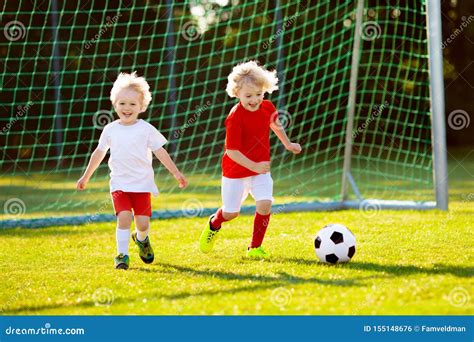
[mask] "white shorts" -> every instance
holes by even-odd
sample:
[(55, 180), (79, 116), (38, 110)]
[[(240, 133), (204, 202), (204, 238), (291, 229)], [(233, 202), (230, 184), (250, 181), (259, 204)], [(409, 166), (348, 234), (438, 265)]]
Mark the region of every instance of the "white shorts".
[(270, 173), (262, 174), (254, 176), (242, 178), (232, 178), (222, 177), (221, 195), (223, 204), (222, 209), (223, 212), (232, 213), (239, 212), (242, 204), (248, 196), (249, 192), (256, 201), (265, 200), (271, 200), (273, 203), (273, 181)]

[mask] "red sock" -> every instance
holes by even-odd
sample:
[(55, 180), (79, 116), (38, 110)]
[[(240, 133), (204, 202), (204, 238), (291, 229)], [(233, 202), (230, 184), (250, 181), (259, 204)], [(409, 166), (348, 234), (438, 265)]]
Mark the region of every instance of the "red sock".
[(216, 230), (220, 229), (222, 223), (228, 221), (223, 217), (222, 213), (222, 209), (220, 208), (215, 214), (213, 218), (210, 223), (211, 227), (211, 229)]
[(253, 235), (251, 244), (250, 248), (256, 248), (261, 246), (270, 220), (270, 214), (266, 215), (262, 215), (257, 212), (255, 213), (254, 226)]

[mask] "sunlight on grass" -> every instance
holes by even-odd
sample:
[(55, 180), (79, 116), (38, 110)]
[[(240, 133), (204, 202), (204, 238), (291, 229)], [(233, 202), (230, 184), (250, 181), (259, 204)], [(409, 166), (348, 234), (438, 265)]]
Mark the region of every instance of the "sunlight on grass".
[[(468, 222), (474, 210), (458, 204), (454, 216), (441, 212), (385, 211), (369, 218), (354, 210), (340, 212), (279, 214), (274, 215), (265, 242), (266, 249), (273, 255), (270, 260), (262, 262), (244, 259), (245, 249), (251, 236), (252, 216), (243, 216), (225, 226), (212, 253), (206, 256), (198, 251), (197, 238), (207, 219), (178, 219), (153, 221), (151, 235), (157, 256), (154, 265), (145, 265), (139, 260), (135, 246), (131, 245), (131, 267), (129, 271), (117, 271), (112, 268), (115, 251), (114, 223), (73, 227), (63, 227), (34, 230), (14, 229), (3, 231), (0, 246), (3, 291), (0, 295), (3, 314), (262, 314), (473, 314), (473, 301), (456, 303), (452, 291), (465, 291), (470, 294), (474, 290), (473, 235)], [(313, 247), (313, 238), (321, 227), (330, 222), (342, 222), (351, 228), (357, 238), (357, 252), (352, 262), (345, 265), (330, 266), (318, 264)]]

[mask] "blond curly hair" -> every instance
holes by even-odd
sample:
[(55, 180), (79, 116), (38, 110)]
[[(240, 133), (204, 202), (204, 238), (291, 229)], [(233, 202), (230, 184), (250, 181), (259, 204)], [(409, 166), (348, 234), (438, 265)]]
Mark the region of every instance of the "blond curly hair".
[(242, 87), (243, 84), (249, 83), (261, 88), (265, 92), (271, 93), (278, 89), (278, 79), (275, 71), (267, 71), (264, 67), (259, 65), (257, 61), (249, 61), (236, 65), (228, 77), (228, 81), (226, 91), (230, 97), (237, 97), (238, 92)]
[(137, 76), (137, 72), (136, 71), (130, 74), (128, 73), (120, 73), (114, 83), (110, 93), (110, 100), (114, 106), (119, 92), (124, 89), (130, 88), (134, 90), (140, 94), (141, 102), (141, 107), (144, 112), (151, 101), (152, 97), (150, 91), (150, 87), (147, 81), (142, 77)]

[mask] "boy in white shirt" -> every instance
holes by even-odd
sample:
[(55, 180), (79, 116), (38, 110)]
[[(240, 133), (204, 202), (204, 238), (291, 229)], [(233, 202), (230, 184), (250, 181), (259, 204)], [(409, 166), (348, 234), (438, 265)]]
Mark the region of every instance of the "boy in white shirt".
[(101, 162), (110, 148), (109, 166), (110, 170), (110, 190), (117, 219), (116, 237), (118, 254), (115, 259), (115, 269), (129, 269), (128, 247), (130, 238), (130, 228), (134, 216), (136, 230), (132, 235), (133, 240), (138, 245), (140, 258), (146, 263), (152, 263), (154, 259), (154, 253), (148, 236), (150, 228), (151, 206), (151, 194), (158, 196), (158, 190), (154, 180), (154, 172), (152, 166), (152, 152), (177, 180), (181, 189), (185, 188), (188, 183), (185, 177), (178, 169), (163, 146), (167, 141), (161, 133), (153, 126), (142, 119), (138, 119), (138, 115), (146, 110), (151, 100), (150, 88), (144, 77), (138, 77), (135, 72), (131, 74), (121, 73), (115, 82), (111, 91), (110, 99), (119, 119), (105, 126), (99, 140), (98, 146), (92, 154), (88, 165), (83, 175), (77, 182), (77, 190), (84, 190), (90, 178)]

